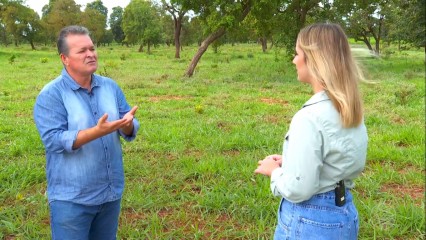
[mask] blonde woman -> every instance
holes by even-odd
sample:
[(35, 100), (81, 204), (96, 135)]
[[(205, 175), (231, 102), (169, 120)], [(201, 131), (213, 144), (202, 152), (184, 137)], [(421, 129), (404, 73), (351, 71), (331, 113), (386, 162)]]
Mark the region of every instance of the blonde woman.
[(296, 55), (293, 60), (296, 67), (299, 82), (310, 84), (314, 94), (293, 117), (283, 145), (283, 155), (271, 155), (258, 162), (258, 166), (254, 173), (266, 175), (272, 179), (270, 186), (273, 194), (282, 198), (278, 211), (278, 222), (275, 233), (274, 239), (325, 239), (329, 240), (338, 239), (346, 240), (357, 239), (359, 225), (358, 220), (358, 213), (352, 199), (350, 189), (354, 187), (353, 180), (361, 173), (365, 166), (368, 138), (366, 128), (363, 122), (363, 113), (362, 102), (358, 88), (358, 83), (363, 77), (352, 55), (345, 33), (339, 25), (326, 23), (310, 25), (301, 30), (298, 36), (296, 44)]

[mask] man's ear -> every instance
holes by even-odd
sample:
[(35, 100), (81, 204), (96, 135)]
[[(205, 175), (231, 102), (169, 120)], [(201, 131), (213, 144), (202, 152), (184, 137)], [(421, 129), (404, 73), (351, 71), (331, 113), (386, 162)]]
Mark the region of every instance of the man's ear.
[(62, 52), (60, 55), (61, 60), (65, 66), (68, 66), (68, 60), (67, 56), (65, 56)]

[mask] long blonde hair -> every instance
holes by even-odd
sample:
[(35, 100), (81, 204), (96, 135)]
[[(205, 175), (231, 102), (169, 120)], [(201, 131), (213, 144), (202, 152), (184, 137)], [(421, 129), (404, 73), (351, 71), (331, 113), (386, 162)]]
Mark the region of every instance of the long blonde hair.
[(345, 128), (356, 127), (362, 122), (363, 116), (363, 111), (362, 100), (358, 88), (358, 82), (364, 79), (363, 74), (353, 56), (345, 33), (339, 25), (328, 23), (321, 23), (308, 26), (300, 31), (297, 39), (297, 43), (299, 47), (304, 53), (307, 66), (310, 73), (316, 81), (318, 81), (327, 93), (340, 115), (342, 123)]

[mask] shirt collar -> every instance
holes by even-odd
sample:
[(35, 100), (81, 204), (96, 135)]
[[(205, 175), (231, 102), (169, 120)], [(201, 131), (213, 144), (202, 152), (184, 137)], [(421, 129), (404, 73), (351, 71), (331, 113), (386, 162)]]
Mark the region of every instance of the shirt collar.
[[(66, 83), (69, 85), (72, 90), (77, 90), (81, 88), (81, 87), (68, 73), (64, 67), (61, 74)], [(97, 76), (94, 74), (92, 74), (91, 88), (93, 89), (95, 87), (99, 86), (99, 82)]]
[(312, 96), (303, 106), (304, 107), (309, 106), (315, 104), (319, 102), (330, 100), (328, 96), (325, 91), (320, 91)]

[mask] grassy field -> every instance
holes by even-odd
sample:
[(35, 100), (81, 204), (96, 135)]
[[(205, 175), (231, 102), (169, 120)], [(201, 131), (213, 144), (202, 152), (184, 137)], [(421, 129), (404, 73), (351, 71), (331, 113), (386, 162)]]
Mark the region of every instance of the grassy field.
[[(197, 47), (185, 47), (181, 59), (174, 59), (174, 48), (161, 47), (154, 49), (151, 55), (136, 52), (137, 47), (129, 48), (118, 46), (102, 47), (98, 49), (100, 65), (98, 73), (112, 77), (122, 87), (130, 104), (140, 106), (136, 116), (142, 125), (135, 142), (124, 143), (126, 187), (123, 197), (118, 239), (271, 239), (276, 223), (276, 210), (280, 199), (271, 196), (268, 178), (252, 174), (259, 160), (268, 154), (281, 153), (283, 138), (293, 115), (311, 95), (310, 86), (299, 84), (289, 57), (275, 48), (263, 54), (260, 46), (252, 45), (222, 46), (216, 55), (210, 49), (202, 58), (192, 78), (182, 77)], [(355, 202), (360, 214), (360, 239), (425, 239), (425, 65), (424, 50), (390, 54), (385, 58), (360, 57), (369, 79), (375, 83), (362, 84), (361, 88), (365, 101), (365, 119), (369, 134), (369, 143), (367, 165), (364, 172), (356, 181)], [(50, 231), (46, 189), (44, 149), (38, 135), (32, 116), (33, 104), (38, 93), (44, 85), (58, 75), (62, 67), (58, 56), (52, 47), (30, 52), (28, 45), (17, 48), (0, 48), (0, 220), (0, 239), (50, 239)]]

